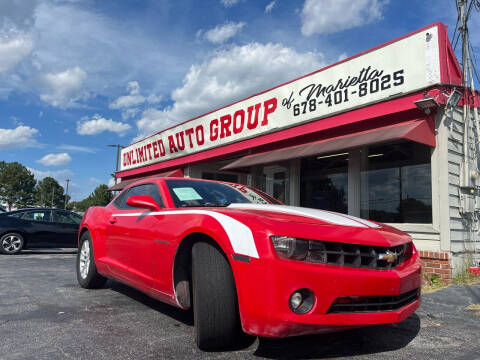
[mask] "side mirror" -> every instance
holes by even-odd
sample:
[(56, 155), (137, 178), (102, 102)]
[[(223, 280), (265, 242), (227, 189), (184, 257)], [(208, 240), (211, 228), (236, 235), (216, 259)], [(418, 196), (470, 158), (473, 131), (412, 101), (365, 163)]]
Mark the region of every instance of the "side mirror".
[(160, 207), (151, 196), (130, 196), (127, 200), (126, 204), (129, 206), (138, 208), (147, 209), (153, 211), (157, 211), (161, 209)]

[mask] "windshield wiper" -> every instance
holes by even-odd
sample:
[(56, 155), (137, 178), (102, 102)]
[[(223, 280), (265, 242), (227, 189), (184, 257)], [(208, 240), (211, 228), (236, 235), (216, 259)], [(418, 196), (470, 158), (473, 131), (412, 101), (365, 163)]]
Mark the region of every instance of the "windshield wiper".
[(215, 203), (205, 202), (207, 203), (193, 205), (187, 204), (183, 204), (179, 207), (226, 207), (230, 205), (231, 203), (229, 202)]
[(208, 202), (203, 204), (203, 206), (208, 207), (226, 207), (230, 205), (231, 203), (226, 201), (225, 202), (219, 203), (210, 203)]

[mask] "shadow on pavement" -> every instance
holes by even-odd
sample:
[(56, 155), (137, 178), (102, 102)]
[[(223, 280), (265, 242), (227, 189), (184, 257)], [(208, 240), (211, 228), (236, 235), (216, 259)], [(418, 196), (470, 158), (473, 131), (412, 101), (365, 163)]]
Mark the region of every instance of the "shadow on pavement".
[(193, 324), (193, 313), (190, 311), (186, 311), (156, 300), (133, 288), (118, 282), (109, 279), (105, 286), (105, 287), (129, 297), (130, 298), (161, 313), (187, 325), (192, 326)]
[[(259, 338), (258, 346), (254, 353), (256, 356), (275, 359), (280, 358), (328, 358), (372, 354), (400, 349), (409, 344), (417, 335), (420, 329), (420, 318), (414, 314), (401, 323), (395, 324), (374, 326), (336, 333), (295, 337), (279, 339)], [(193, 326), (193, 311), (185, 311), (156, 300), (133, 288), (115, 281), (109, 280), (105, 287), (122, 294), (186, 325)], [(239, 339), (239, 344), (229, 351), (249, 348), (253, 343), (256, 337), (246, 336)]]
[(409, 344), (417, 335), (420, 329), (420, 319), (415, 313), (409, 318), (398, 324), (375, 326), (330, 334), (303, 336), (281, 339), (271, 339), (263, 338), (259, 339), (259, 345), (254, 355), (267, 358), (302, 358), (306, 359), (317, 358), (321, 359), (339, 357), (344, 357), (371, 354), (395, 350), (402, 348)]

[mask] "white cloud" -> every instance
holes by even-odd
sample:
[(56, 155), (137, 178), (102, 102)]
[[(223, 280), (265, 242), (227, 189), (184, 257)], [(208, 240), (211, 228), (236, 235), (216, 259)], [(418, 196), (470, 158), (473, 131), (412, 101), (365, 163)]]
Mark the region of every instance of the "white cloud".
[(127, 88), (128, 95), (121, 96), (108, 105), (110, 109), (122, 109), (122, 118), (126, 120), (137, 115), (140, 110), (135, 107), (147, 102), (151, 104), (160, 102), (163, 97), (152, 94), (147, 97), (141, 95), (140, 86), (137, 81), (132, 81), (128, 83)]
[(227, 22), (222, 25), (218, 25), (214, 28), (211, 29), (204, 32), (200, 29), (197, 33), (197, 38), (201, 37), (215, 44), (220, 44), (235, 36), (246, 24), (243, 22), (237, 22), (239, 23), (231, 22)]
[(98, 150), (95, 148), (83, 146), (73, 145), (63, 144), (57, 147), (60, 150), (64, 150), (77, 152), (94, 153)]
[(64, 108), (74, 106), (77, 100), (88, 97), (86, 93), (82, 91), (82, 87), (87, 77), (86, 72), (77, 66), (76, 67), (68, 69), (62, 72), (54, 73), (48, 73), (43, 75), (40, 80), (43, 90), (40, 96), (42, 100), (53, 106)]
[(275, 0), (271, 2), (265, 7), (265, 13), (270, 13), (275, 6), (276, 4), (276, 0)]
[[(10, 70), (1, 74), (0, 98), (6, 99), (13, 91), (30, 99), (34, 95), (40, 97), (48, 104), (64, 108), (79, 106), (80, 100), (95, 96), (110, 98), (119, 95), (115, 92), (134, 77), (144, 88), (146, 98), (154, 90), (156, 94), (171, 90), (171, 82), (179, 80), (190, 64), (192, 54), (195, 50), (187, 43), (192, 41), (190, 35), (184, 32), (180, 25), (172, 26), (168, 25), (168, 16), (173, 16), (166, 7), (159, 7), (156, 11), (159, 21), (153, 32), (145, 28), (139, 32), (133, 29), (142, 29), (144, 19), (130, 17), (126, 23), (124, 19), (96, 9), (92, 1), (46, 0), (0, 1), (0, 68)], [(55, 93), (56, 86), (52, 86), (46, 74), (56, 74), (79, 66), (88, 76), (84, 79), (80, 90), (65, 97), (61, 96), (63, 92)], [(188, 44), (180, 47), (176, 44), (184, 42)], [(12, 29), (7, 35), (5, 29)], [(162, 73), (161, 77), (151, 76)]]
[(160, 95), (157, 96), (157, 95), (152, 94), (147, 97), (147, 102), (152, 104), (157, 103), (161, 101), (163, 97)]
[(0, 129), (0, 149), (21, 148), (35, 146), (37, 145), (36, 141), (33, 137), (38, 134), (38, 130), (34, 128), (27, 126), (21, 125), (13, 129)]
[[(64, 180), (71, 179), (74, 175), (74, 173), (70, 170), (66, 169), (51, 171), (52, 170), (43, 171), (27, 167), (27, 169), (33, 173), (36, 179), (37, 180), (41, 180), (45, 178), (46, 177), (51, 177), (55, 179), (59, 182), (66, 181)], [(72, 185), (72, 183), (69, 184)]]
[(108, 183), (108, 187), (111, 187), (115, 185), (115, 180), (113, 177), (109, 179)]
[(239, 0), (220, 0), (221, 3), (226, 7), (230, 7), (235, 5), (241, 1)]
[(357, 0), (353, 1), (349, 0), (305, 0), (301, 14), (302, 26), (301, 30), (303, 35), (308, 36), (318, 33), (322, 34), (333, 33), (367, 24), (382, 18), (382, 10), (389, 0)]
[(82, 118), (82, 121), (77, 122), (77, 133), (81, 135), (95, 135), (103, 132), (108, 131), (116, 133), (120, 136), (123, 136), (127, 131), (131, 129), (130, 125), (126, 123), (116, 122), (111, 119), (106, 119), (97, 114), (96, 114), (90, 119), (87, 117)]
[(127, 120), (130, 118), (134, 118), (140, 111), (140, 109), (136, 108), (133, 108), (129, 109), (123, 110), (121, 115), (123, 120)]
[(151, 108), (144, 111), (141, 118), (137, 123), (140, 137), (157, 132), (175, 123), (189, 119), (246, 97), (252, 94), (269, 88), (283, 82), (317, 69), (323, 65), (323, 55), (319, 53), (299, 53), (292, 49), (279, 44), (267, 44), (251, 43), (243, 46), (233, 46), (216, 51), (203, 64), (191, 66), (183, 81), (183, 86), (174, 90), (172, 94), (173, 105), (160, 110)]
[(40, 160), (36, 161), (46, 166), (62, 166), (68, 164), (71, 160), (71, 158), (68, 153), (61, 153), (55, 154), (51, 153), (53, 154), (48, 154), (43, 157)]
[(140, 87), (138, 81), (132, 81), (128, 83), (127, 88), (129, 95), (122, 96), (118, 98), (109, 105), (109, 109), (121, 109), (133, 107), (141, 104), (145, 102), (145, 97), (140, 94)]
[(90, 177), (88, 181), (91, 184), (97, 185), (102, 184), (102, 181), (99, 179), (94, 177)]
[(12, 69), (32, 51), (33, 45), (33, 41), (29, 35), (15, 32), (14, 34), (6, 34), (0, 35), (0, 72), (5, 72)]

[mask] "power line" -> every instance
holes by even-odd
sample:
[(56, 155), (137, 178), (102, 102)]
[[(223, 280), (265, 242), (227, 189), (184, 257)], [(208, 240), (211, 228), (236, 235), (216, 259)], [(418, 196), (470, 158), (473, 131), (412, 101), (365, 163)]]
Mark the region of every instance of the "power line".
[(471, 12), (472, 6), (474, 3), (474, 2), (475, 1), (471, 0), (468, 10), (467, 9), (466, 21), (468, 21), (469, 17)]
[(473, 60), (474, 60), (471, 64), (475, 74), (478, 82), (480, 83), (480, 78), (476, 68), (476, 65), (478, 65), (476, 58), (476, 56), (473, 48), (470, 41), (469, 42), (468, 46), (469, 45), (471, 52), (473, 56)]

